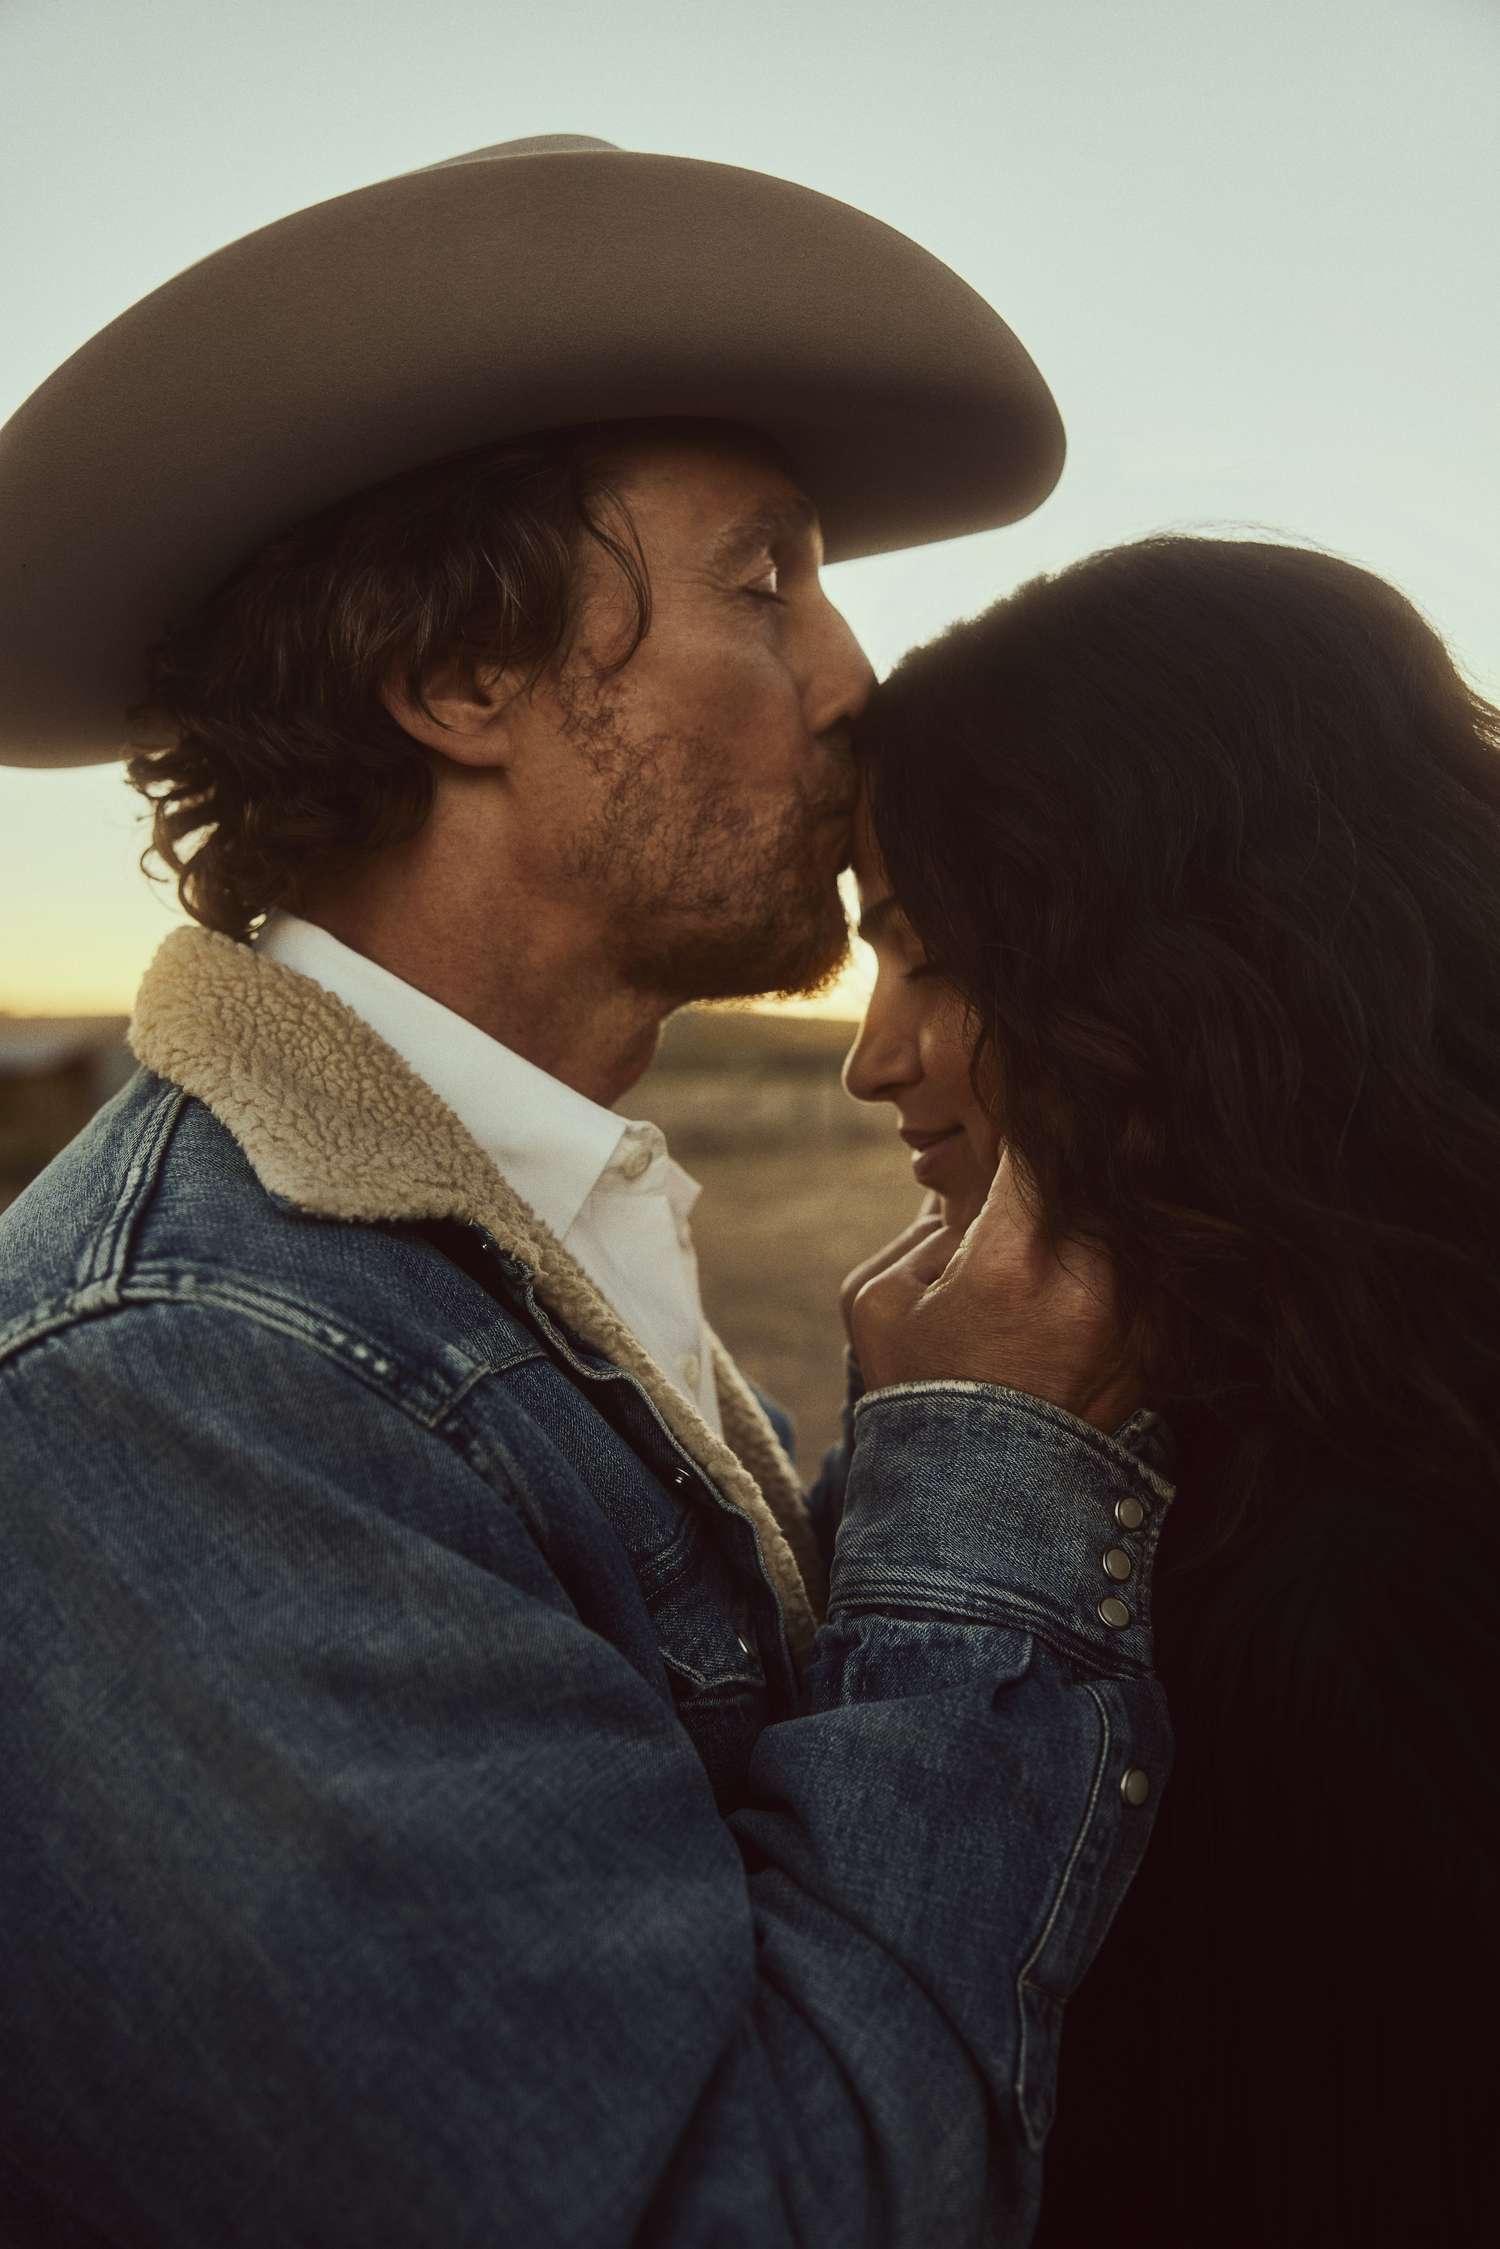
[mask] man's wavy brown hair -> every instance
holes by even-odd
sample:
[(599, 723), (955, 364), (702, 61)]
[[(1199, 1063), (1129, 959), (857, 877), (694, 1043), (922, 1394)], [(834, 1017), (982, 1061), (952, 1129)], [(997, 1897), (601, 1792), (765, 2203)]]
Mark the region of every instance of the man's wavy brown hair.
[(1493, 1494), (1500, 1479), (1500, 715), (1466, 685), (1436, 634), (1392, 586), (1326, 553), (1245, 539), (1163, 536), (1116, 548), (1042, 579), (906, 657), (859, 727), (876, 831), (893, 889), (930, 957), (974, 1011), (976, 1080), (1032, 1182), (1050, 1238), (1091, 1237), (1112, 1251), (1147, 1393), (1184, 1439), (1184, 1483), (1212, 1481), (1205, 1555), (1325, 1473), (1399, 1481), (1434, 1507)]
[(650, 627), (650, 588), (628, 513), (612, 482), (619, 427), (596, 424), (474, 450), (380, 483), (300, 523), (261, 549), (150, 652), (148, 695), (134, 713), (129, 779), (154, 807), (148, 851), (175, 876), (184, 908), (203, 925), (241, 939), (273, 907), (297, 902), (304, 880), (416, 833), (431, 809), (433, 754), (402, 730), (381, 701), (381, 687), (399, 681), (420, 708), (434, 668), (459, 652), (533, 682), (569, 651), (579, 620), (580, 561), (590, 541), (620, 570), (635, 610), (635, 632), (617, 661), (624, 663)]

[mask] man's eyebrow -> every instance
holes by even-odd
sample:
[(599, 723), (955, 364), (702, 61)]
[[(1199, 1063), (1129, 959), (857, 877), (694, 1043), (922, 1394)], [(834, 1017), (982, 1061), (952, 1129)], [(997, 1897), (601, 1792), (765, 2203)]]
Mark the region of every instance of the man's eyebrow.
[(722, 528), (710, 545), (709, 558), (714, 565), (731, 568), (755, 558), (758, 554), (792, 538), (816, 537), (819, 527), (818, 511), (810, 499), (800, 495), (788, 500), (770, 503)]
[(894, 894), (888, 893), (863, 911), (857, 927), (857, 933), (861, 940), (872, 944), (879, 932), (900, 910)]

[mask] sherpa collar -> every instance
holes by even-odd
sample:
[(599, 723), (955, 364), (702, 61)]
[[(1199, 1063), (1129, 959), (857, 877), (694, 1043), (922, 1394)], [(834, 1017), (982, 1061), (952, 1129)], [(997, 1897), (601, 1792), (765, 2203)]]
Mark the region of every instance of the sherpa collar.
[(826, 1601), (825, 1575), (802, 1490), (760, 1405), (717, 1337), (712, 1346), (725, 1439), (720, 1440), (647, 1353), (568, 1251), (519, 1197), (436, 1092), (346, 1004), (308, 978), (219, 933), (185, 928), (166, 937), (143, 979), (129, 1033), (132, 1050), (145, 1066), (200, 1099), (238, 1142), (264, 1187), (314, 1215), (366, 1223), (452, 1219), (480, 1226), (534, 1275), (537, 1298), (575, 1334), (639, 1381), (673, 1435), (752, 1524), (779, 1599), (793, 1653), (806, 1654)]

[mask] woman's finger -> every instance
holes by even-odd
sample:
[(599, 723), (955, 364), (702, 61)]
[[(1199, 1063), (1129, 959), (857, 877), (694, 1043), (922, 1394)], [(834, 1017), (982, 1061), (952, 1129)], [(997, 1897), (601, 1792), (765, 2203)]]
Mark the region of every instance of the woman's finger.
[(908, 1253), (915, 1246), (943, 1228), (941, 1212), (928, 1213), (924, 1207), (924, 1212), (891, 1241), (883, 1245), (850, 1271), (841, 1286), (841, 1306), (847, 1330), (854, 1298), (868, 1282)]
[(1004, 1156), (980, 1210), (960, 1239), (949, 1228), (929, 1235), (858, 1291), (851, 1309), (851, 1336), (870, 1388), (904, 1382), (960, 1379), (1009, 1387), (1052, 1402), (1104, 1429), (1116, 1427), (1137, 1402), (1134, 1373), (1124, 1366), (1112, 1265), (1104, 1253), (1070, 1241), (1065, 1262), (1056, 1255), (1035, 1217), (1016, 1165)]

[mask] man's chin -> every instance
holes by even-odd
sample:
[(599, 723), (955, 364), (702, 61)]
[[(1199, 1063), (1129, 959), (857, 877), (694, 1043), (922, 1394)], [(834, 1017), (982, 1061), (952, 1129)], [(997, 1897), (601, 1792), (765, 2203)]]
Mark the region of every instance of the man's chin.
[(800, 945), (792, 949), (784, 926), (772, 932), (762, 930), (730, 938), (717, 932), (682, 942), (660, 966), (664, 974), (634, 979), (663, 987), (674, 1006), (713, 1001), (815, 997), (831, 988), (849, 962), (851, 950), (848, 927), (840, 902), (837, 923), (804, 933)]
[(831, 990), (851, 962), (851, 948), (846, 927), (836, 955), (826, 960), (822, 966), (809, 968), (784, 981), (765, 987), (756, 993), (743, 995), (748, 997), (803, 998), (816, 998)]

